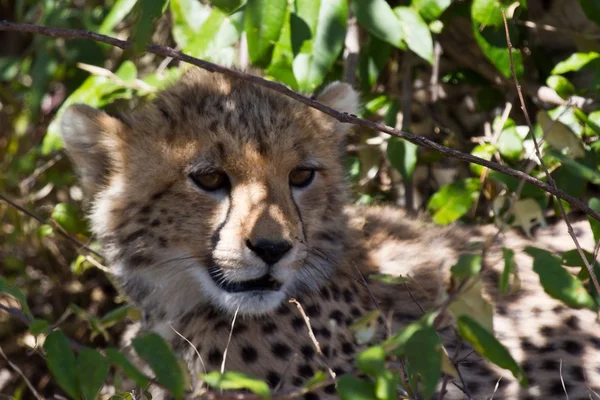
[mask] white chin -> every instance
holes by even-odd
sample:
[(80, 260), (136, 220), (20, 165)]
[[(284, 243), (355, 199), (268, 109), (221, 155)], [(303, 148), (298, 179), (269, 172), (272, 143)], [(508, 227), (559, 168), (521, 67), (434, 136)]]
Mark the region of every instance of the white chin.
[(228, 292), (222, 289), (217, 286), (204, 268), (196, 268), (193, 273), (194, 278), (200, 283), (204, 292), (208, 297), (210, 302), (220, 310), (233, 314), (237, 313), (240, 315), (263, 315), (274, 311), (287, 299), (285, 283), (278, 291), (270, 291), (266, 290), (256, 291), (234, 292)]

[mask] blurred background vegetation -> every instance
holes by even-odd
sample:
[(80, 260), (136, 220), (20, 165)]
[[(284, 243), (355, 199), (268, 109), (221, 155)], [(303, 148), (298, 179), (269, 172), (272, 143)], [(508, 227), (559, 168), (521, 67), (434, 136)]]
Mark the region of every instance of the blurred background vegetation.
[[(87, 30), (134, 41), (134, 48), (125, 52), (91, 40), (52, 38), (0, 30), (0, 247), (0, 286), (14, 285), (24, 292), (39, 330), (31, 332), (23, 322), (0, 311), (0, 346), (8, 358), (19, 367), (41, 394), (50, 395), (58, 391), (36, 346), (36, 333), (57, 325), (77, 342), (95, 347), (118, 346), (126, 322), (140, 317), (114, 289), (102, 266), (102, 259), (81, 245), (99, 251), (86, 226), (81, 190), (63, 151), (56, 121), (67, 104), (77, 102), (117, 112), (146, 100), (182, 73), (184, 64), (140, 52), (146, 43), (166, 45), (193, 56), (224, 65), (250, 69), (303, 93), (312, 93), (331, 80), (345, 80), (360, 90), (363, 103), (361, 117), (425, 136), (436, 142), (519, 169), (545, 181), (512, 81), (501, 8), (507, 10), (515, 67), (546, 163), (561, 189), (599, 209), (597, 197), (600, 180), (600, 39), (600, 2), (593, 0), (293, 0), (106, 0), (0, 0), (0, 20)], [(354, 201), (366, 204), (389, 201), (416, 213), (427, 211), (438, 224), (507, 222), (530, 234), (532, 227), (558, 215), (556, 202), (539, 189), (475, 165), (468, 165), (374, 131), (356, 128), (348, 143), (347, 169)], [(23, 379), (0, 357), (0, 392), (15, 398), (31, 398)], [(0, 297), (5, 307), (18, 307), (13, 297)], [(115, 393), (117, 382), (102, 389), (105, 394)], [(8, 200), (32, 212), (33, 216), (13, 207)], [(513, 194), (518, 200), (510, 207)]]

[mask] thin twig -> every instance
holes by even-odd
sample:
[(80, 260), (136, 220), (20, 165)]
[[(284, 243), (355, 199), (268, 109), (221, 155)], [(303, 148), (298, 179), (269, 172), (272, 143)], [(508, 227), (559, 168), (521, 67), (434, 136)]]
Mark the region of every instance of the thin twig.
[(320, 345), (315, 336), (311, 326), (309, 317), (306, 314), (301, 304), (295, 298), (291, 298), (288, 302), (295, 304), (301, 314), (308, 329), (309, 336), (319, 356), (322, 360), (326, 367), (332, 379), (336, 378), (335, 372), (328, 366), (326, 362), (326, 358), (321, 350)]
[[(225, 67), (203, 60), (195, 58), (169, 47), (154, 45), (146, 45), (146, 52), (175, 59), (195, 65), (210, 72), (218, 73), (255, 84), (273, 90), (333, 117), (343, 123), (348, 123), (386, 133), (393, 136), (402, 138), (414, 144), (429, 148), (449, 157), (480, 165), (525, 181), (562, 199), (600, 222), (600, 214), (578, 199), (562, 191), (555, 187), (525, 173), (439, 144), (425, 137), (412, 134), (378, 123), (359, 118), (354, 115), (340, 112), (330, 107), (295, 92), (284, 85), (236, 70)], [(46, 27), (30, 24), (16, 23), (4, 20), (0, 22), (0, 31), (13, 31), (34, 33), (52, 37), (59, 37), (67, 39), (88, 39), (108, 44), (123, 49), (130, 49), (133, 43), (88, 31), (71, 29)]]
[(10, 361), (3, 351), (1, 345), (0, 347), (0, 355), (5, 359), (8, 364), (13, 370), (19, 374), (26, 384), (35, 397), (39, 400), (43, 400), (43, 397), (37, 392), (35, 388), (26, 376), (19, 367)]
[(196, 346), (187, 338), (175, 329), (171, 323), (169, 323), (170, 328), (182, 339), (192, 347), (192, 348), (195, 352), (201, 364), (205, 374), (207, 373), (207, 370), (204, 363), (201, 355)]
[(559, 374), (562, 386), (566, 396), (566, 400), (569, 400), (569, 396), (567, 391), (563, 377), (562, 371), (562, 367), (563, 363), (562, 358), (560, 359), (559, 368)]
[[(536, 152), (538, 158), (549, 183), (552, 187), (557, 189), (557, 185), (549, 171), (541, 155), (540, 149), (525, 103), (521, 88), (515, 70), (512, 52), (513, 48), (511, 43), (508, 25), (504, 8), (502, 8), (502, 13), (506, 37), (510, 63), (511, 71), (523, 113), (526, 121), (529, 128)], [(567, 226), (569, 235), (570, 235), (589, 273), (595, 287), (598, 292), (600, 292), (600, 286), (593, 270), (578, 241), (563, 204), (558, 198), (557, 200), (559, 208)]]

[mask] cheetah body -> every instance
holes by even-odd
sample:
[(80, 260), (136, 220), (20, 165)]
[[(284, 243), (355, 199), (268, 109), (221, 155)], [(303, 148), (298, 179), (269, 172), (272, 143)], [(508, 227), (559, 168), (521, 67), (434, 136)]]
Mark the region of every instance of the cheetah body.
[[(338, 376), (355, 371), (355, 354), (422, 316), (422, 312), (443, 300), (450, 266), (470, 244), (487, 236), (491, 228), (437, 228), (390, 208), (346, 206), (344, 177), (341, 160), (347, 125), (271, 91), (237, 80), (194, 70), (150, 104), (116, 118), (84, 106), (71, 106), (61, 120), (64, 143), (80, 174), (82, 185), (91, 202), (90, 215), (93, 232), (97, 235), (124, 291), (144, 312), (144, 329), (161, 333), (185, 361), (193, 375), (222, 369), (238, 371), (266, 380), (276, 393), (287, 393), (302, 387), (319, 369)], [(500, 254), (490, 253), (491, 266), (484, 280), (485, 293), (495, 303), (494, 331), (528, 373), (530, 387), (522, 388), (508, 372), (487, 364), (477, 354), (470, 354), (460, 366), (463, 379), (446, 385), (446, 398), (551, 398), (564, 396), (563, 382), (571, 398), (594, 396), (600, 389), (600, 337), (594, 312), (568, 309), (543, 293), (529, 259), (519, 251), (528, 242), (514, 234), (506, 234), (501, 245), (516, 249), (522, 289), (503, 297), (495, 289), (502, 264)], [(328, 86), (316, 99), (340, 111), (355, 113), (358, 96), (344, 83)], [(569, 249), (567, 234), (556, 227), (539, 234), (534, 243), (540, 247), (561, 242), (553, 251)], [(366, 344), (358, 341), (354, 322), (376, 311), (375, 331)], [(407, 283), (389, 284), (371, 278), (375, 272), (412, 277)], [(308, 398), (336, 398), (335, 385), (329, 384), (304, 396)], [(594, 247), (586, 224), (575, 225), (586, 249)], [(456, 351), (450, 327), (443, 331), (449, 353)]]

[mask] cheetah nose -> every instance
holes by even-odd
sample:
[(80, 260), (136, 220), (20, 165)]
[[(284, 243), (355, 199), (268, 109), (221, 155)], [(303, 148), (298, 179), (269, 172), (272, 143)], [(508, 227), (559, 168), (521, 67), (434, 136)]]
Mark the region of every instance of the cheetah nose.
[(270, 265), (274, 264), (280, 260), (292, 247), (292, 243), (285, 241), (273, 241), (260, 239), (253, 243), (249, 240), (246, 240), (246, 246), (251, 250), (267, 264)]

